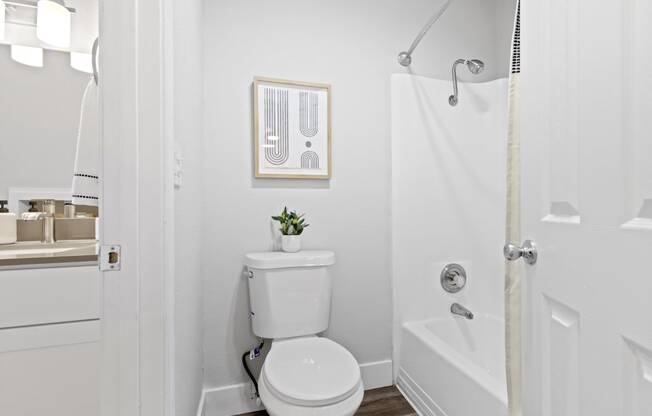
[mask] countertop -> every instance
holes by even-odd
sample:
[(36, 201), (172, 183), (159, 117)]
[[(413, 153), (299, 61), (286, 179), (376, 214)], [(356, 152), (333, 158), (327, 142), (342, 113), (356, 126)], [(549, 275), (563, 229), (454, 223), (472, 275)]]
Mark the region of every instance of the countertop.
[(57, 267), (72, 265), (76, 263), (89, 264), (97, 263), (99, 244), (97, 240), (66, 240), (48, 244), (33, 241), (27, 242), (19, 242), (14, 244), (0, 245), (0, 268), (17, 268), (46, 267), (50, 266)]

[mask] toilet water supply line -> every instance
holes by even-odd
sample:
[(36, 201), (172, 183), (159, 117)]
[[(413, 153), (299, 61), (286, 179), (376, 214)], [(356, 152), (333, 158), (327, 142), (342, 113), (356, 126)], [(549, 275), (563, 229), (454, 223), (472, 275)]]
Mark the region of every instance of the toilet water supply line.
[(250, 369), (247, 363), (247, 357), (251, 361), (259, 357), (261, 354), (262, 349), (264, 345), (264, 340), (261, 339), (260, 344), (256, 347), (252, 349), (245, 352), (242, 356), (242, 363), (245, 371), (251, 380), (254, 386), (255, 390), (255, 394), (257, 399), (259, 398), (259, 390), (257, 381)]

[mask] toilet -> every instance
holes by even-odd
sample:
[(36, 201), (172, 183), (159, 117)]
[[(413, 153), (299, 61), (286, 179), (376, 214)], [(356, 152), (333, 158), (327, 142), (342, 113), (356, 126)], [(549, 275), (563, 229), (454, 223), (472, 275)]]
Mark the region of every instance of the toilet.
[(244, 256), (247, 270), (253, 332), (261, 338), (272, 339), (271, 348), (264, 362), (258, 382), (260, 398), (270, 416), (352, 416), (361, 404), (364, 392), (359, 365), (353, 356), (346, 348), (331, 340), (316, 335), (328, 329), (331, 295), (331, 277), (328, 268), (335, 263), (335, 254), (330, 251), (301, 251), (296, 253), (274, 252), (251, 253)]

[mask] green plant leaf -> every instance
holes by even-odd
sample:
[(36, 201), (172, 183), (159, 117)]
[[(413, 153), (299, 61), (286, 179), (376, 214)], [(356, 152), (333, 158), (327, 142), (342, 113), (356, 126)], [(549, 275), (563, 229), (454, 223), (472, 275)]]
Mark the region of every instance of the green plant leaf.
[(309, 226), (305, 224), (304, 213), (298, 215), (296, 211), (288, 211), (287, 207), (286, 205), (280, 215), (276, 215), (271, 217), (274, 221), (278, 221), (280, 225), (279, 231), (284, 235), (301, 235), (305, 227)]

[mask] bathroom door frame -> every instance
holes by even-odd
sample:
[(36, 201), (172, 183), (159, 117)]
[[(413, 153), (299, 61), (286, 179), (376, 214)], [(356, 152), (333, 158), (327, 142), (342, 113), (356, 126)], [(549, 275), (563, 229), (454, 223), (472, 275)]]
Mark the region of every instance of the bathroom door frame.
[(102, 416), (174, 416), (174, 193), (172, 173), (173, 125), (173, 53), (172, 0), (99, 0), (99, 18), (101, 59), (99, 63), (101, 131), (101, 184), (102, 188), (100, 234), (102, 244), (119, 244), (121, 248), (121, 271), (103, 272), (103, 293), (100, 403)]

